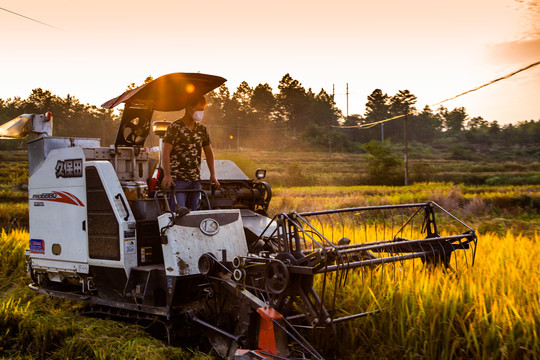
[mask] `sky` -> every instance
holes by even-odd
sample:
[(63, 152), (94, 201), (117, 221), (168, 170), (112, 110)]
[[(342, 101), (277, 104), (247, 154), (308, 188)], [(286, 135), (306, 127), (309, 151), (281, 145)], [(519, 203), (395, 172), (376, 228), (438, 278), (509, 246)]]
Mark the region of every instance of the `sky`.
[[(367, 97), (377, 87), (390, 96), (405, 88), (418, 97), (418, 110), (459, 94), (536, 62), (540, 61), (540, 1), (520, 0), (386, 0), (370, 1), (348, 0), (275, 0), (271, 1), (243, 0), (208, 0), (204, 1), (166, 0), (149, 1), (133, 0), (92, 1), (72, 0), (0, 0), (0, 99), (29, 96), (33, 88), (41, 88), (61, 97), (70, 94), (86, 104), (99, 105), (123, 92), (130, 83), (142, 84), (147, 76), (157, 77), (172, 72), (200, 72), (225, 77), (232, 93), (243, 80), (251, 86), (268, 83), (276, 93), (279, 81), (286, 73), (316, 93), (322, 89), (335, 96), (337, 105), (346, 115), (348, 83), (348, 114), (364, 114)], [(468, 114), (504, 124), (528, 120), (540, 120), (540, 65), (515, 76), (443, 104), (446, 108), (465, 107)]]

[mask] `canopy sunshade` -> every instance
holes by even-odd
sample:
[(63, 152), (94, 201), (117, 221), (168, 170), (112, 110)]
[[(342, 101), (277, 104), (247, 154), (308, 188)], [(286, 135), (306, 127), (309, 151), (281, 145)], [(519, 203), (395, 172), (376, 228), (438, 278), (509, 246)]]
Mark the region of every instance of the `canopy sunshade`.
[(124, 92), (123, 94), (104, 103), (101, 107), (110, 109), (118, 105), (123, 102), (128, 106), (134, 106), (143, 105), (148, 109), (162, 111), (178, 111), (184, 109), (188, 100), (194, 96), (203, 95), (213, 90), (223, 84), (227, 80), (222, 77), (198, 73), (171, 73), (160, 77), (135, 89)]

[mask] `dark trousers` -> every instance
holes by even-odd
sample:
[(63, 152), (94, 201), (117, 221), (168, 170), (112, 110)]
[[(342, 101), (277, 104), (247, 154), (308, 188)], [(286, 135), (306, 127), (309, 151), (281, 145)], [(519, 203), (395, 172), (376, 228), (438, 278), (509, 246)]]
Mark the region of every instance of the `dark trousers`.
[(201, 189), (200, 181), (174, 181), (176, 194), (176, 199), (173, 199), (172, 193), (170, 197), (171, 210), (175, 210), (175, 204), (177, 204), (181, 207), (186, 207), (192, 211), (197, 211), (200, 198), (200, 192), (192, 192), (184, 193), (180, 192), (181, 190), (194, 189)]

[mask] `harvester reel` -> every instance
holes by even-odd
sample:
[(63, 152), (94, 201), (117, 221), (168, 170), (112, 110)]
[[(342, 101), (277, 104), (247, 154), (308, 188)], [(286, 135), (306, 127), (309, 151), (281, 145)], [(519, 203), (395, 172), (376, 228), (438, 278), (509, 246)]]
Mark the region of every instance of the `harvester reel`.
[(265, 282), (268, 288), (272, 293), (276, 294), (280, 294), (284, 292), (288, 287), (290, 280), (290, 274), (288, 269), (286, 265), (282, 262), (278, 260), (273, 260), (266, 264), (265, 271)]

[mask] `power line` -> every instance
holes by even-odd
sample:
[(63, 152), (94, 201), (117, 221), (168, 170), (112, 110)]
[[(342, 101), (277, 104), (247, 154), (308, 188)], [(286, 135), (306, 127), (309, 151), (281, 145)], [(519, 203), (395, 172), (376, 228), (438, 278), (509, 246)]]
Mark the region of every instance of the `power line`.
[(58, 30), (62, 31), (61, 29), (56, 27), (40, 21), (26, 16), (10, 10), (0, 7), (0, 9), (13, 14), (27, 19), (41, 24), (49, 27), (54, 28)]
[(254, 127), (241, 126), (231, 125), (221, 125), (207, 124), (204, 126), (208, 127), (221, 128), (226, 129), (230, 129), (251, 130), (262, 130), (279, 131), (283, 131), (288, 130), (290, 129), (286, 127), (276, 128)]
[(529, 69), (540, 64), (540, 61), (538, 61), (518, 70), (506, 75), (491, 81), (487, 83), (470, 90), (462, 93), (455, 96), (442, 101), (431, 106), (434, 106), (439, 105), (443, 103), (464, 95), (478, 90), (482, 88), (490, 85), (494, 83), (511, 77), (521, 72)]
[[(540, 64), (540, 60), (527, 66), (506, 75), (491, 81), (487, 83), (477, 87), (454, 96), (434, 104), (429, 107), (434, 107), (441, 104), (478, 90), (482, 88), (490, 85), (494, 83), (502, 80), (507, 79), (519, 73), (534, 67)], [(366, 124), (346, 126), (338, 126), (332, 125), (332, 127), (345, 129), (352, 128), (356, 128), (367, 129), (383, 123), (397, 119), (415, 113), (412, 111), (405, 114), (382, 120)]]

